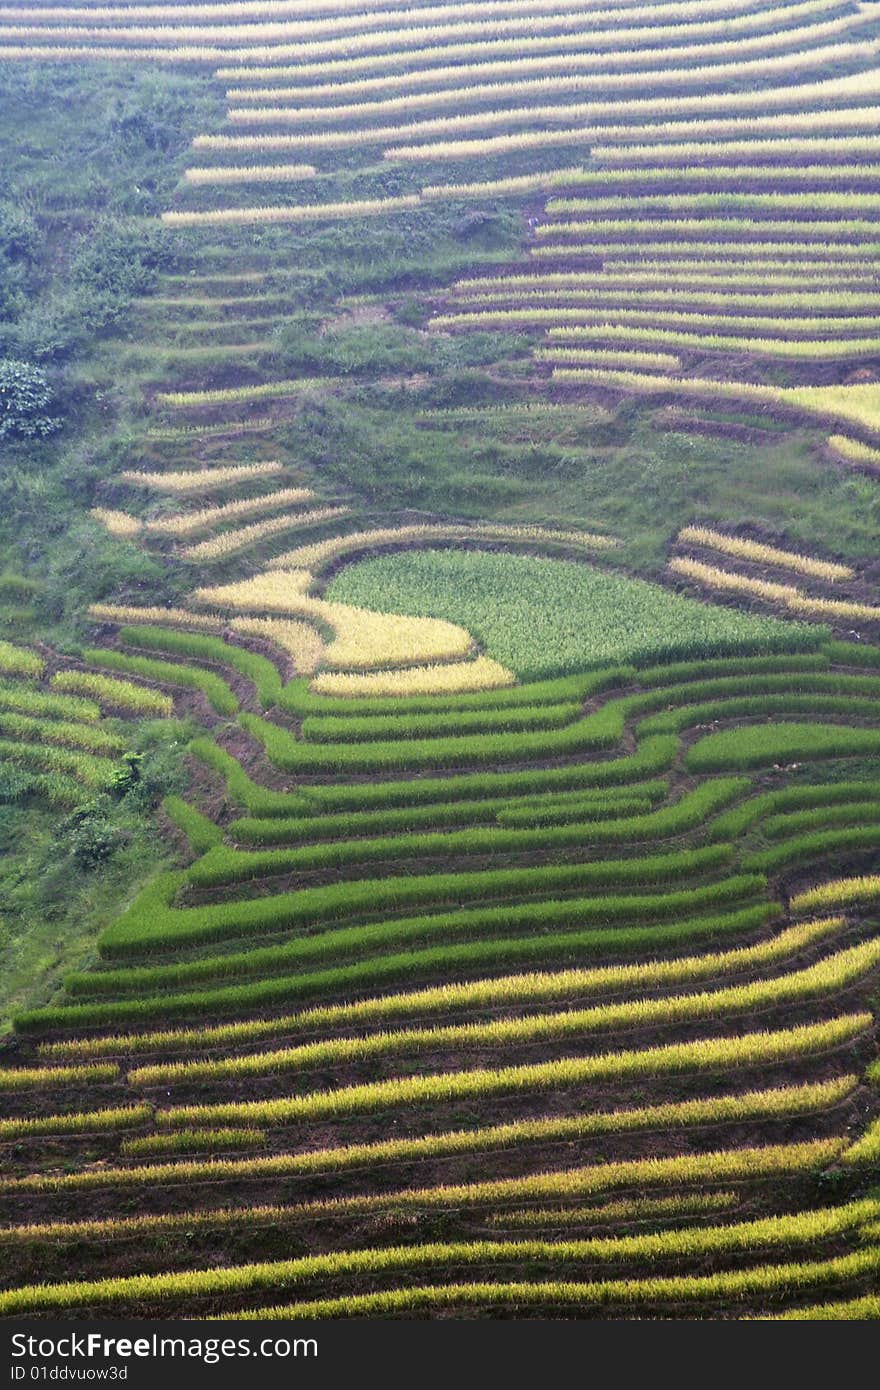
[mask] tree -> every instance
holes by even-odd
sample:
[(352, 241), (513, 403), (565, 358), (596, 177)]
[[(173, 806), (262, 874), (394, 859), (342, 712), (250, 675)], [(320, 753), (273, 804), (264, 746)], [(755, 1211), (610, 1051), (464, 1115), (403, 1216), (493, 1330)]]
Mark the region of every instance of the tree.
[(13, 437), (26, 438), (45, 437), (61, 427), (61, 420), (45, 413), (54, 395), (45, 372), (33, 364), (9, 358), (0, 358), (0, 439)]

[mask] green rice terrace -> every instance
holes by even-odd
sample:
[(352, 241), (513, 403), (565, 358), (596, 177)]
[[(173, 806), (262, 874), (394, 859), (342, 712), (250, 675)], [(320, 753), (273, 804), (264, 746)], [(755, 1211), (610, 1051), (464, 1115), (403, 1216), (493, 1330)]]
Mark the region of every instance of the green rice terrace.
[(13, 4), (0, 4), (0, 998), (0, 1317), (284, 1318), (878, 1319), (880, 1300), (880, 5), (859, 0), (376, 0), (173, 0)]

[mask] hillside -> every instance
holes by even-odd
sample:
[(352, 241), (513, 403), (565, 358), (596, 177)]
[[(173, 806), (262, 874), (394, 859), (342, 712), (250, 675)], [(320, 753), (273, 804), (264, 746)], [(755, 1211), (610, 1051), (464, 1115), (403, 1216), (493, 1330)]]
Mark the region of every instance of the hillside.
[(0, 881), (4, 887), (2, 1317), (875, 1318), (880, 1315), (880, 991), (880, 504), (880, 5), (829, 0), (463, 0), (456, 4), (285, 0), (0, 6), (0, 440)]

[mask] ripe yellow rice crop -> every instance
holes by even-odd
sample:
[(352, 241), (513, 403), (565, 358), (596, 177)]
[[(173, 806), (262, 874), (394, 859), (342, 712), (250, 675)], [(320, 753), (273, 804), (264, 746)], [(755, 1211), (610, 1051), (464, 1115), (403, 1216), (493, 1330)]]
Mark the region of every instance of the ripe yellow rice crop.
[(306, 501), (311, 501), (315, 495), (311, 488), (293, 487), (200, 510), (162, 517), (146, 523), (144, 529), (154, 534), (182, 537), (236, 519)]
[(119, 1069), (115, 1064), (109, 1063), (37, 1068), (8, 1067), (0, 1069), (0, 1091), (14, 1091), (33, 1087), (38, 1088), (69, 1085), (73, 1083), (113, 1081), (118, 1077)]
[(880, 896), (880, 875), (869, 875), (837, 879), (825, 882), (791, 897), (790, 906), (792, 911), (798, 913), (824, 907), (844, 907), (854, 903), (871, 902)]
[(580, 1085), (616, 1078), (730, 1069), (828, 1049), (863, 1033), (873, 1022), (870, 1012), (836, 1017), (823, 1023), (775, 1031), (702, 1038), (698, 1041), (564, 1058), (560, 1062), (401, 1076), (387, 1080), (265, 1100), (174, 1107), (157, 1112), (157, 1121), (173, 1128), (217, 1124), (297, 1124), (319, 1119), (473, 1097), (514, 1093), (541, 1088)]
[[(467, 6), (457, 9), (439, 7), (408, 10), (402, 16), (375, 11), (337, 16), (256, 21), (246, 24), (111, 25), (35, 24), (6, 25), (4, 32), (12, 39), (27, 40), (83, 41), (100, 45), (121, 41), (134, 46), (131, 53), (200, 55), (204, 61), (228, 61), (230, 55), (252, 63), (274, 58), (327, 58), (352, 52), (378, 54), (380, 63), (389, 56), (416, 51), (412, 61), (419, 62), (421, 49), (430, 44), (444, 45), (447, 51), (462, 40), (493, 41), (520, 37), (528, 43), (548, 29), (556, 47), (582, 34), (585, 26), (583, 14), (566, 14), (567, 4), (557, 4), (549, 15), (536, 13), (532, 4), (523, 4), (524, 14), (495, 5)], [(854, 26), (853, 17), (847, 16), (794, 30), (797, 41), (804, 44), (846, 31)], [(607, 45), (639, 38), (640, 31), (619, 28), (619, 9), (597, 13), (597, 26), (610, 18), (617, 29), (604, 37)], [(636, 9), (627, 11), (630, 21), (651, 15), (661, 22), (678, 16)], [(740, 44), (774, 45), (774, 33), (753, 38), (740, 37)], [(795, 17), (811, 18), (817, 13), (807, 4)], [(589, 45), (596, 44), (596, 30), (589, 26)], [(668, 29), (670, 38), (682, 30), (673, 24)], [(647, 38), (664, 31), (658, 27), (647, 30)], [(120, 57), (123, 50), (112, 48), (111, 56)], [(262, 46), (244, 46), (249, 40)]]
[[(865, 1198), (843, 1205), (758, 1218), (729, 1225), (705, 1225), (611, 1237), (551, 1241), (527, 1238), (389, 1245), (341, 1250), (241, 1265), (25, 1286), (0, 1293), (0, 1314), (174, 1298), (242, 1293), (262, 1288), (292, 1288), (326, 1278), (332, 1283), (348, 1275), (382, 1276), (499, 1263), (527, 1274), (531, 1264), (583, 1265), (658, 1261), (720, 1253), (729, 1255), (795, 1245), (819, 1246), (865, 1227), (880, 1209), (876, 1200)], [(626, 1303), (681, 1298), (712, 1299), (756, 1289), (776, 1289), (790, 1281), (779, 1276), (786, 1266), (725, 1269), (712, 1275), (682, 1275), (585, 1283), (582, 1302), (600, 1307), (616, 1300)], [(875, 1245), (813, 1266), (827, 1280), (833, 1267), (854, 1275), (875, 1274), (880, 1266), (880, 1247)], [(294, 1305), (292, 1315), (371, 1302), (388, 1294), (367, 1294)], [(390, 1294), (397, 1307), (407, 1307), (412, 1290), (400, 1287)], [(801, 1268), (795, 1287), (822, 1281)], [(263, 1316), (262, 1311), (231, 1314), (232, 1318)], [(498, 1284), (487, 1285), (497, 1297)]]
[(300, 1209), (305, 1216), (324, 1216), (381, 1210), (426, 1210), (467, 1205), (496, 1207), (506, 1201), (527, 1201), (549, 1197), (572, 1200), (590, 1194), (624, 1187), (673, 1186), (704, 1181), (745, 1180), (782, 1173), (818, 1171), (832, 1163), (845, 1146), (845, 1140), (835, 1138), (792, 1144), (724, 1149), (712, 1152), (594, 1164), (566, 1170), (531, 1174), (521, 1178), (507, 1178), (319, 1200), (303, 1204)]
[(479, 979), (465, 983), (432, 986), (340, 1004), (311, 1006), (295, 1014), (138, 1034), (82, 1037), (40, 1045), (40, 1056), (56, 1058), (87, 1057), (156, 1050), (187, 1051), (193, 1048), (231, 1046), (289, 1032), (306, 1031), (315, 1027), (336, 1027), (463, 1007), (479, 1008), (496, 1003), (510, 1003), (631, 988), (653, 988), (677, 982), (707, 979), (786, 961), (792, 955), (828, 940), (840, 932), (846, 924), (844, 917), (830, 917), (794, 925), (754, 945), (697, 955), (626, 964)]
[(420, 207), (419, 195), (403, 195), (393, 198), (321, 204), (221, 209), (206, 211), (166, 211), (161, 214), (161, 220), (168, 226), (238, 225), (345, 219), (381, 215)]
[(98, 604), (91, 604), (88, 611), (90, 616), (101, 621), (118, 624), (139, 623), (189, 627), (218, 631), (222, 626), (222, 622), (216, 617), (204, 614), (194, 613), (184, 609), (155, 606), (145, 606)]
[(707, 527), (691, 525), (682, 528), (677, 537), (677, 541), (717, 550), (740, 558), (791, 569), (810, 576), (831, 581), (853, 577), (855, 572), (850, 566), (820, 560), (736, 536), (732, 536)]
[(871, 447), (857, 440), (841, 435), (832, 435), (827, 439), (827, 444), (834, 454), (849, 463), (865, 465), (873, 469), (880, 470), (880, 449)]
[(298, 674), (310, 674), (316, 670), (324, 654), (324, 643), (318, 631), (310, 624), (290, 619), (252, 617), (254, 618), (233, 618), (229, 626), (236, 632), (260, 638), (281, 648), (292, 660)]
[(821, 418), (835, 418), (865, 427), (880, 435), (880, 384), (872, 382), (830, 386), (803, 386), (787, 388), (758, 384), (700, 378), (682, 378), (595, 368), (556, 370), (553, 377), (561, 382), (592, 383), (623, 390), (651, 393), (665, 393), (751, 400), (794, 407)]
[(810, 616), (875, 621), (880, 619), (880, 607), (853, 602), (823, 599), (805, 593), (795, 587), (752, 578), (711, 566), (683, 557), (672, 557), (668, 565), (669, 570), (712, 589), (748, 594), (772, 603), (778, 603), (795, 612)]
[[(749, 68), (749, 55), (759, 55), (771, 66), (774, 48), (817, 47), (819, 42), (840, 35), (852, 22), (847, 18), (838, 18), (798, 30), (786, 29), (779, 33), (702, 43), (668, 44), (669, 37), (696, 38), (693, 26), (676, 29), (619, 29), (604, 36), (612, 51), (600, 53), (595, 31), (593, 49), (582, 55), (571, 54), (563, 72), (546, 75), (547, 63), (532, 69), (527, 60), (519, 66), (527, 75), (516, 80), (490, 81), (494, 74), (481, 64), (469, 69), (453, 68), (440, 90), (410, 90), (416, 84), (410, 76), (407, 93), (373, 100), (346, 103), (347, 87), (338, 91), (335, 105), (283, 105), (304, 100), (298, 89), (269, 89), (269, 98), (277, 103), (269, 107), (254, 107), (254, 122), (329, 123), (392, 118), (399, 114), (441, 108), (454, 110), (496, 99), (533, 105), (532, 97), (609, 86), (609, 70), (624, 88), (659, 85), (685, 85), (683, 75), (691, 67), (710, 84), (715, 70), (729, 80), (731, 63), (721, 64), (722, 59), (739, 59), (738, 66)], [(248, 122), (247, 107), (231, 107), (230, 120)], [(534, 113), (536, 119), (546, 119), (545, 109), (538, 107)], [(795, 66), (814, 66), (800, 56)], [(699, 65), (707, 58), (712, 61), (711, 69)], [(646, 50), (643, 40), (655, 40)], [(431, 86), (438, 86), (433, 72)], [(550, 66), (559, 67), (559, 58)]]
[[(383, 96), (401, 86), (428, 85), (436, 72), (440, 81), (481, 83), (483, 77), (537, 74), (547, 71), (570, 70), (570, 64), (578, 62), (579, 35), (560, 39), (536, 37), (531, 40), (524, 58), (521, 43), (489, 43), (420, 50), (417, 56), (424, 67), (414, 68), (414, 55), (408, 55), (405, 72), (387, 72), (379, 59), (370, 56), (308, 64), (221, 68), (216, 75), (222, 80), (263, 83), (295, 80), (302, 100), (337, 102), (342, 94)], [(590, 119), (623, 121), (630, 116), (638, 124), (628, 130), (630, 139), (655, 138), (649, 121), (716, 109), (724, 112), (742, 110), (760, 112), (776, 108), (831, 113), (880, 93), (880, 76), (875, 69), (787, 86), (692, 96), (596, 101)], [(592, 31), (583, 36), (587, 50), (593, 39)], [(478, 60), (471, 67), (464, 66), (468, 59)], [(364, 72), (374, 72), (373, 77), (361, 78)], [(304, 85), (317, 79), (318, 85)]]
[[(660, 1219), (682, 1215), (695, 1215), (729, 1209), (737, 1205), (739, 1200), (737, 1193), (721, 1191), (651, 1199), (634, 1198), (609, 1201), (593, 1206), (545, 1208), (527, 1208), (489, 1216), (486, 1223), (492, 1227), (554, 1226), (558, 1224), (583, 1226), (606, 1222), (629, 1222)], [(43, 1228), (10, 1228), (16, 1231)], [(15, 1241), (19, 1237), (12, 1235), (10, 1240)]]
[(322, 378), (300, 378), (300, 379), (229, 388), (221, 388), (197, 391), (158, 393), (156, 399), (159, 404), (177, 407), (184, 407), (243, 402), (256, 399), (283, 397), (332, 384), (332, 379)]
[(422, 200), (502, 196), (549, 189), (560, 183), (564, 183), (574, 175), (583, 171), (579, 166), (573, 169), (564, 169), (473, 183), (425, 186), (419, 191)]
[(635, 367), (665, 371), (675, 371), (680, 369), (680, 359), (670, 354), (624, 349), (617, 350), (607, 349), (577, 349), (572, 352), (560, 349), (536, 349), (533, 355), (536, 361), (576, 360), (580, 363), (594, 363), (611, 367)]
[[(597, 1031), (607, 1031), (704, 1018), (713, 1020), (724, 1015), (766, 1008), (776, 1003), (834, 994), (870, 973), (880, 962), (880, 941), (871, 941), (838, 952), (805, 969), (742, 985), (695, 993), (616, 1001), (585, 1008), (496, 1019), (488, 1023), (468, 1023), (409, 1028), (306, 1042), (293, 1047), (229, 1058), (150, 1065), (129, 1073), (129, 1082), (135, 1087), (198, 1083), (231, 1077), (276, 1076), (280, 1073), (402, 1053), (406, 1055), (463, 1047), (491, 1047), (562, 1038)], [(609, 1074), (627, 1074), (627, 1053), (596, 1059), (596, 1072), (583, 1072), (585, 1082)], [(648, 1072), (653, 1063), (649, 1060), (641, 1065)]]
[[(653, 144), (593, 146), (593, 158), (604, 165), (633, 167), (634, 177), (647, 167), (658, 166), (676, 176), (684, 168), (701, 166), (705, 163), (711, 166), (738, 161), (751, 165), (765, 157), (775, 165), (778, 160), (802, 155), (813, 159), (832, 154), (875, 155), (880, 151), (880, 138), (875, 135), (831, 137), (795, 138), (783, 134), (771, 139), (758, 139), (670, 142)], [(878, 117), (878, 107), (865, 112), (847, 113), (854, 124), (856, 116), (866, 123)], [(790, 169), (774, 167), (772, 172), (801, 177), (801, 167), (795, 166)], [(810, 169), (812, 178), (824, 167), (832, 174), (836, 167), (816, 165)], [(790, 128), (793, 117), (776, 118)]]
[(90, 515), (104, 526), (112, 535), (124, 538), (131, 538), (141, 533), (142, 525), (138, 519), (123, 511), (97, 507), (90, 510)]
[(467, 524), (436, 523), (379, 528), (355, 532), (300, 547), (276, 559), (272, 565), (282, 568), (303, 568), (318, 573), (329, 564), (343, 556), (379, 547), (427, 543), (446, 540), (509, 541), (527, 543), (558, 543), (592, 549), (610, 549), (618, 544), (616, 539), (594, 533), (532, 526), (484, 522)]
[[(337, 1212), (414, 1207), (457, 1206), (466, 1201), (475, 1205), (543, 1199), (570, 1200), (619, 1188), (761, 1178), (777, 1174), (819, 1170), (833, 1161), (846, 1145), (842, 1138), (772, 1146), (721, 1150), (712, 1153), (595, 1164), (559, 1172), (450, 1187), (424, 1188), (414, 1193), (373, 1194), (309, 1202), (285, 1211), (290, 1218), (333, 1217)], [(38, 1173), (19, 1178), (0, 1178), (0, 1192), (77, 1190), (116, 1184), (150, 1184), (257, 1178), (324, 1169), (332, 1170), (363, 1161), (367, 1149), (374, 1158), (382, 1143), (330, 1150), (235, 1159), (197, 1160), (132, 1169), (88, 1169), (66, 1174)], [(130, 1219), (119, 1223), (118, 1234), (125, 1235)], [(139, 1223), (166, 1218), (138, 1217)], [(402, 1147), (407, 1141), (390, 1141)]]
[[(209, 1208), (205, 1210), (148, 1214), (131, 1217), (46, 1222), (0, 1228), (0, 1244), (10, 1244), (52, 1241), (122, 1239), (134, 1235), (156, 1236), (163, 1233), (207, 1227), (212, 1230), (264, 1224), (278, 1225), (293, 1214), (294, 1208), (279, 1206)], [(552, 1214), (554, 1219), (581, 1224), (724, 1211), (738, 1204), (737, 1193), (723, 1191), (650, 1199), (619, 1199), (588, 1208), (557, 1208)], [(550, 1213), (527, 1209), (488, 1219), (491, 1225), (519, 1225), (542, 1224), (541, 1217), (548, 1218)]]
[[(610, 1304), (626, 1308), (715, 1303), (725, 1312), (737, 1300), (761, 1293), (798, 1295), (807, 1287), (821, 1287), (874, 1276), (880, 1268), (880, 1247), (872, 1245), (849, 1254), (819, 1261), (809, 1260), (722, 1270), (706, 1275), (682, 1275), (583, 1282), (555, 1280), (551, 1281), (479, 1282), (418, 1285), (409, 1280), (404, 1287), (301, 1301), (293, 1305), (264, 1307), (220, 1315), (225, 1320), (303, 1319), (377, 1317), (401, 1313), (439, 1316), (439, 1310), (496, 1309), (521, 1317), (523, 1308), (569, 1308), (572, 1316), (582, 1316), (586, 1307), (605, 1313)], [(870, 1317), (880, 1301), (869, 1297), (849, 1303)]]
[(126, 470), (119, 475), (122, 480), (132, 485), (174, 494), (183, 494), (207, 492), (281, 472), (285, 465), (276, 461), (266, 461), (252, 464), (166, 472), (154, 472)]
[(241, 582), (195, 590), (195, 601), (233, 609), (280, 613), (313, 620), (322, 628), (326, 627), (336, 634), (325, 650), (325, 663), (336, 670), (363, 669), (406, 666), (469, 656), (473, 647), (472, 639), (465, 629), (444, 620), (378, 613), (312, 597), (307, 592), (312, 576), (306, 571), (274, 570)]
[(276, 535), (292, 530), (311, 526), (346, 515), (351, 509), (344, 506), (316, 508), (309, 511), (287, 513), (282, 516), (223, 532), (209, 539), (183, 549), (180, 553), (187, 559), (193, 561), (215, 561)]
[[(841, 1156), (841, 1162), (850, 1165), (870, 1164), (874, 1166), (880, 1158), (880, 1120), (875, 1119), (866, 1130)], [(864, 1235), (876, 1241), (880, 1240), (880, 1225), (875, 1224), (865, 1229)], [(868, 1070), (868, 1076), (876, 1080), (880, 1078), (875, 1064)]]
[(0, 1140), (13, 1140), (40, 1135), (87, 1134), (107, 1133), (141, 1124), (152, 1119), (152, 1108), (146, 1104), (136, 1104), (110, 1109), (70, 1112), (0, 1120)]
[(316, 176), (317, 171), (313, 165), (300, 163), (272, 166), (242, 167), (189, 167), (184, 172), (184, 179), (190, 184), (198, 186), (266, 181), (274, 182), (302, 180)]
[(515, 683), (515, 676), (499, 663), (482, 654), (470, 661), (408, 667), (400, 670), (369, 673), (322, 672), (311, 682), (311, 689), (317, 693), (345, 698), (430, 695), (452, 692), (462, 693), (503, 687)]

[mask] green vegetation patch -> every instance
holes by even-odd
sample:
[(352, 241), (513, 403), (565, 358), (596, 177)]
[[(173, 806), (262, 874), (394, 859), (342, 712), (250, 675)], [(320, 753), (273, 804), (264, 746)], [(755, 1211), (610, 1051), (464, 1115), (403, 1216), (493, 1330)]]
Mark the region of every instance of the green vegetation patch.
[(737, 651), (770, 652), (812, 647), (818, 642), (817, 627), (779, 621), (691, 600), (651, 583), (570, 561), (495, 552), (455, 550), (412, 550), (362, 561), (345, 568), (330, 584), (327, 595), (333, 600), (388, 612), (449, 619), (466, 627), (489, 654), (527, 680), (566, 674), (610, 662), (633, 662), (720, 655)]

